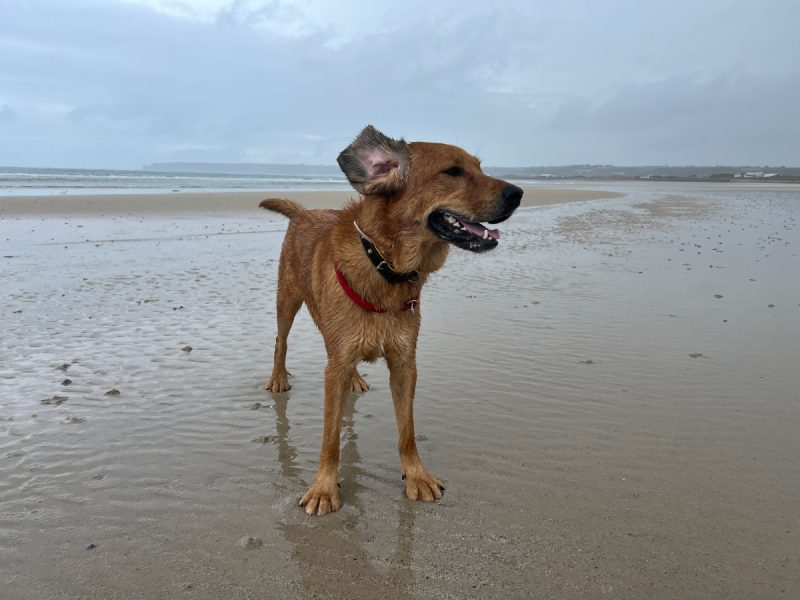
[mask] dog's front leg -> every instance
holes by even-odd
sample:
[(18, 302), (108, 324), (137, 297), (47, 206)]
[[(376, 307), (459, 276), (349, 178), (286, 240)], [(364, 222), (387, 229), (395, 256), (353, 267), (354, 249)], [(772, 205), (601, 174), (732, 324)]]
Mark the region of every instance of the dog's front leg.
[(338, 470), (340, 447), (340, 433), (344, 398), (351, 389), (352, 376), (355, 371), (355, 365), (344, 367), (336, 361), (329, 360), (325, 373), (324, 410), (323, 436), (318, 469), (315, 481), (298, 503), (304, 506), (307, 514), (321, 516), (339, 509), (342, 505), (338, 491)]
[(408, 351), (387, 351), (385, 355), (390, 372), (390, 385), (396, 417), (399, 437), (398, 446), (401, 464), (401, 474), (405, 484), (405, 493), (408, 499), (430, 501), (441, 498), (444, 489), (440, 481), (426, 470), (421, 463), (417, 449), (414, 429), (413, 404), (416, 382), (416, 372), (415, 355), (413, 349)]

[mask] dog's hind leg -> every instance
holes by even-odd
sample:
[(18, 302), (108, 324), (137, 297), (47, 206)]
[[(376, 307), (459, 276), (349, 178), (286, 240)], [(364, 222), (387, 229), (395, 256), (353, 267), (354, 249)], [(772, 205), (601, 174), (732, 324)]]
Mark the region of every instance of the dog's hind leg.
[(370, 387), (368, 382), (356, 371), (353, 376), (352, 381), (352, 391), (359, 393), (368, 391)]
[(271, 378), (265, 384), (264, 388), (276, 393), (287, 391), (291, 387), (288, 382), (288, 374), (285, 363), (287, 348), (287, 338), (297, 312), (303, 301), (298, 289), (291, 282), (283, 283), (278, 284), (277, 303), (277, 333), (275, 345), (273, 369)]

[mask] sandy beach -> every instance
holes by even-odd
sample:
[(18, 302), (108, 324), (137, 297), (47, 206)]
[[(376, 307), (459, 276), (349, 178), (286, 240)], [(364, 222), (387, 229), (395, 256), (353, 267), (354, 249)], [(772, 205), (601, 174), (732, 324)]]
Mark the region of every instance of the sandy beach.
[[(567, 598), (795, 598), (800, 596), (800, 370), (800, 190), (790, 186), (701, 185), (652, 183), (526, 189), (525, 206), (503, 225), (500, 247), (480, 256), (456, 250), (423, 291), (415, 410), (419, 449), (426, 465), (447, 486), (443, 500), (431, 504), (406, 501), (399, 477), (395, 425), (385, 364), (363, 365), (371, 391), (348, 398), (342, 437), (340, 512), (310, 519), (296, 502), (314, 477), (322, 426), (324, 346), (307, 312), (300, 311), (288, 342), (292, 391), (274, 396), (261, 387), (271, 371), (276, 270), (286, 220), (256, 208), (266, 193), (0, 197), (0, 598), (120, 598)], [(353, 193), (279, 193), (313, 207), (341, 206)]]
[[(152, 214), (156, 215), (250, 211), (265, 197), (287, 197), (301, 202), (308, 208), (339, 208), (358, 194), (352, 191), (300, 192), (260, 192), (178, 192), (170, 194), (120, 194), (21, 196), (0, 197), (0, 217), (33, 216), (60, 216), (145, 215)], [(538, 206), (619, 196), (616, 192), (585, 189), (527, 187), (522, 206)]]

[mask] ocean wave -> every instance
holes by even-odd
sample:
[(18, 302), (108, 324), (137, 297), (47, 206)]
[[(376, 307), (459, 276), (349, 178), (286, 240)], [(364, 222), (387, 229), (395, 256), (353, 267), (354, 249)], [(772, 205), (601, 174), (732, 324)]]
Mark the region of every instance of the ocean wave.
[(326, 175), (267, 174), (255, 174), (251, 175), (215, 173), (162, 173), (142, 171), (120, 171), (56, 169), (0, 168), (0, 195), (27, 195), (61, 193), (123, 193), (127, 191), (156, 193), (186, 190), (229, 191), (252, 191), (283, 190), (300, 191), (349, 189), (345, 178)]

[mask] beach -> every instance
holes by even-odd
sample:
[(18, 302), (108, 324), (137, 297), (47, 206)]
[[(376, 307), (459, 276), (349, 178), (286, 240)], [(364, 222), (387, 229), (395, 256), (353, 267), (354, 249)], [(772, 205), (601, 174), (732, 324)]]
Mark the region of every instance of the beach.
[[(417, 440), (423, 462), (447, 487), (442, 501), (419, 504), (403, 498), (387, 369), (382, 362), (360, 368), (372, 389), (347, 399), (341, 449), (341, 510), (323, 518), (308, 517), (296, 503), (314, 477), (321, 436), (324, 345), (305, 308), (299, 312), (287, 344), (291, 391), (273, 395), (262, 388), (272, 368), (278, 256), (287, 220), (256, 207), (265, 192), (16, 197), (0, 197), (0, 597), (11, 599), (68, 598), (788, 598), (800, 596), (800, 370), (800, 189), (789, 185), (599, 184), (526, 188), (523, 207), (502, 225), (499, 248), (480, 256), (456, 249), (422, 292), (415, 409)], [(281, 192), (311, 208), (336, 208), (355, 196), (352, 192)]]
[[(62, 216), (149, 215), (179, 215), (230, 212), (240, 212), (251, 213), (261, 200), (268, 197), (286, 197), (301, 202), (306, 208), (339, 208), (352, 199), (357, 199), (358, 193), (351, 191), (281, 191), (272, 193), (259, 191), (235, 192), (188, 192), (141, 194), (116, 194), (15, 196), (0, 197), (0, 217), (49, 216)], [(527, 187), (522, 206), (536, 206), (619, 196), (617, 192), (588, 189)]]

